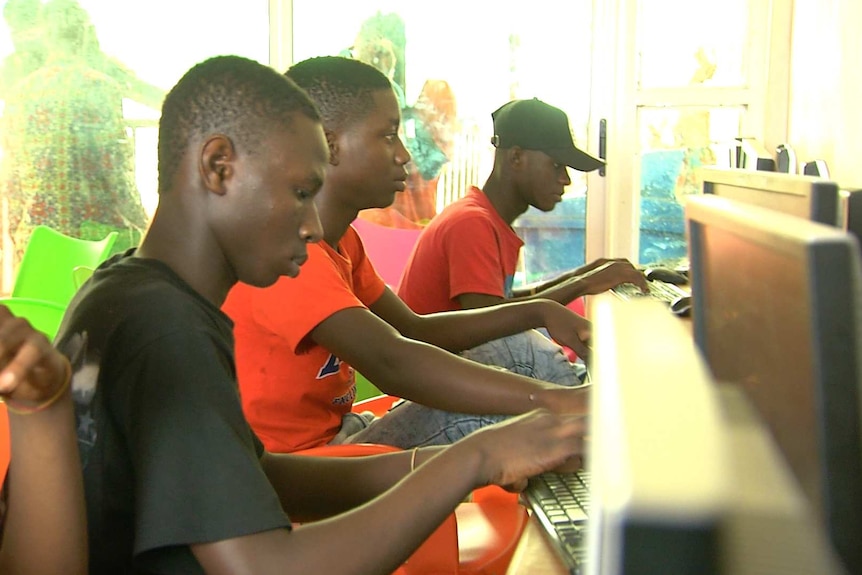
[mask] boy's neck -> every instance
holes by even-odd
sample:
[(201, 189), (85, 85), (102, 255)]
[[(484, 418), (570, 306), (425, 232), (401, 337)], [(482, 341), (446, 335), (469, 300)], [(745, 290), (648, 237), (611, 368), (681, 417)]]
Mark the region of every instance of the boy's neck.
[(355, 220), (358, 215), (358, 211), (354, 208), (346, 206), (340, 203), (334, 198), (325, 193), (325, 189), (321, 191), (315, 200), (324, 234), (323, 240), (333, 248), (337, 248), (338, 243), (344, 235), (349, 225)]
[(181, 222), (172, 223), (166, 220), (167, 213), (158, 214), (158, 210), (147, 232), (135, 253), (136, 257), (158, 260), (166, 265), (193, 289), (218, 308), (222, 305), (229, 291), (236, 282), (236, 278), (227, 266), (215, 263), (225, 260), (216, 243), (205, 240), (195, 241), (196, 234)]
[(482, 190), (488, 198), (494, 208), (505, 222), (511, 226), (515, 219), (527, 211), (529, 205), (524, 201), (513, 187), (505, 184), (497, 179), (489, 178)]

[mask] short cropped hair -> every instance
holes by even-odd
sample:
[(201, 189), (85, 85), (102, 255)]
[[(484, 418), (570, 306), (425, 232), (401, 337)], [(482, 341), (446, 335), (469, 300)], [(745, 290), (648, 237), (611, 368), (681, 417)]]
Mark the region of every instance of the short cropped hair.
[(189, 143), (195, 139), (219, 132), (230, 138), (237, 149), (250, 154), (258, 153), (261, 141), (275, 129), (289, 129), (294, 115), (298, 112), (317, 122), (321, 121), (317, 108), (307, 94), (293, 82), (269, 67), (252, 60), (237, 56), (218, 56), (199, 63), (190, 69), (168, 93), (163, 103), (159, 127), (158, 156), (159, 194), (166, 192), (169, 188)]
[(298, 63), (287, 70), (286, 76), (294, 81), (310, 95), (319, 109), (325, 127), (331, 129), (341, 129), (365, 117), (374, 108), (373, 93), (383, 89), (392, 89), (392, 85), (388, 78), (376, 68), (358, 60), (337, 56), (323, 56), (308, 59)]

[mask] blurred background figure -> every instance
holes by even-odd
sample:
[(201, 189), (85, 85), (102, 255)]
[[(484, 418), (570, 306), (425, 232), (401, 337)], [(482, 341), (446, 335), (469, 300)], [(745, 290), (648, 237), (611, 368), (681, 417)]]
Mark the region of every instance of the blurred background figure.
[(68, 235), (85, 239), (101, 239), (113, 230), (119, 232), (115, 252), (136, 245), (148, 223), (135, 182), (133, 143), (128, 135), (123, 115), (123, 98), (127, 97), (154, 108), (160, 108), (162, 94), (157, 87), (148, 87), (121, 64), (101, 52), (94, 28), (87, 13), (76, 0), (50, 0), (42, 7), (40, 19), (45, 57), (44, 64), (16, 83), (6, 99), (2, 125), (2, 164), (0, 168), (0, 191), (8, 209), (8, 233), (14, 246), (16, 268), (34, 226), (42, 224)]
[(390, 39), (376, 35), (369, 37), (358, 36), (351, 53), (353, 57), (376, 68), (386, 75), (392, 83), (401, 108), (405, 107), (406, 99), (403, 87), (394, 81), (394, 77), (397, 60), (393, 43)]
[[(394, 12), (385, 13), (379, 11), (362, 22), (352, 47), (343, 55), (355, 58), (372, 65), (389, 77), (395, 86), (396, 94), (400, 94), (402, 107), (406, 101), (403, 96), (406, 92), (406, 32), (405, 23), (402, 17)], [(385, 58), (381, 58), (375, 64), (374, 59), (381, 51), (385, 52), (390, 49), (394, 61), (388, 62)]]
[(406, 31), (403, 19), (396, 13), (378, 12), (363, 22), (351, 48), (342, 54), (362, 61), (377, 68), (391, 80), (402, 111), (402, 138), (413, 159), (407, 166), (409, 174), (405, 192), (397, 194), (394, 203), (386, 208), (361, 211), (360, 217), (388, 227), (421, 229), (436, 213), (437, 185), (441, 171), (452, 155), (453, 130), (456, 117), (455, 99), (451, 87), (445, 80), (435, 79), (426, 80), (413, 106), (407, 105), (405, 86), (406, 67), (405, 63)]
[(7, 26), (14, 51), (5, 58), (0, 66), (0, 99), (5, 100), (10, 91), (17, 81), (25, 77), (43, 65), (46, 57), (42, 34), (40, 14), (41, 6), (41, 0), (8, 0), (3, 7), (3, 17)]

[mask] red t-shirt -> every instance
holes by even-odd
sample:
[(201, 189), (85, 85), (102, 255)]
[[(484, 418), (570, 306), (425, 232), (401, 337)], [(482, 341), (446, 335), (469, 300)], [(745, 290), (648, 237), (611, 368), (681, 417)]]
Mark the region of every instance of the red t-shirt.
[(484, 294), (506, 298), (511, 297), (513, 279), (523, 242), (493, 207), (485, 194), (478, 188), (472, 186), (466, 196), (448, 206), (432, 219), (420, 236), (401, 279), (397, 293), (416, 313), (423, 314), (461, 309), (456, 297), (468, 293)]
[(309, 257), (297, 278), (284, 277), (268, 288), (257, 288), (238, 283), (228, 295), (222, 310), (235, 322), (236, 357), (237, 373), (244, 412), (252, 427), (270, 452), (290, 452), (328, 443), (340, 429), (342, 415), (351, 410), (355, 395), (354, 369), (308, 338), (314, 328), (337, 311), (353, 307), (367, 307), (382, 295), (385, 285), (374, 269), (355, 230), (349, 226), (336, 251), (324, 242), (308, 246)]

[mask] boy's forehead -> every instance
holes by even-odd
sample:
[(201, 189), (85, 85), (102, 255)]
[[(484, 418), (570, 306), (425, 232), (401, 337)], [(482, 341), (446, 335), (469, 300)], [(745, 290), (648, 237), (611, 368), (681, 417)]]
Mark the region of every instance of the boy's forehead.
[(373, 116), (376, 121), (385, 121), (396, 124), (400, 123), (401, 118), (400, 111), (400, 105), (393, 89), (382, 89), (375, 91), (372, 95), (372, 106), (369, 112), (368, 116)]

